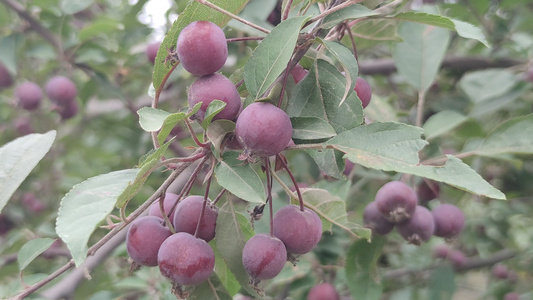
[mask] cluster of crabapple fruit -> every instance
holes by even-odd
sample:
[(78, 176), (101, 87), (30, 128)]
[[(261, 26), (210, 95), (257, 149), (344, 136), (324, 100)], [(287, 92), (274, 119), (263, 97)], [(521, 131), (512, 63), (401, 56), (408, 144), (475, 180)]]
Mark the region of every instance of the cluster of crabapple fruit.
[(432, 235), (445, 238), (447, 240), (453, 240), (462, 230), (465, 223), (465, 217), (461, 210), (457, 207), (451, 204), (441, 204), (431, 211), (424, 207), (418, 204), (417, 195), (413, 189), (405, 183), (398, 181), (391, 181), (382, 186), (378, 191), (373, 202), (369, 203), (366, 207), (363, 214), (364, 224), (375, 233), (381, 235), (385, 235), (392, 231), (395, 226), (402, 237), (410, 243), (418, 245), (429, 240)]

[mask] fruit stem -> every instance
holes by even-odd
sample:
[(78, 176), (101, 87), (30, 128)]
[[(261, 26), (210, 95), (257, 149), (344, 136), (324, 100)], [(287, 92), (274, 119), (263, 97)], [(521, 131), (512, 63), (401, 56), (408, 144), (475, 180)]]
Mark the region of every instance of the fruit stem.
[(303, 213), (304, 209), (304, 203), (298, 184), (284, 159), (282, 158), (280, 154), (277, 154), (276, 157), (282, 164), (288, 173), (293, 183), (297, 193), (299, 202), (300, 209)]
[(194, 0), (197, 2), (220, 12), (244, 24), (263, 32), (267, 34), (271, 33), (270, 32), (270, 31), (257, 25), (242, 18), (232, 13), (227, 11), (208, 1), (204, 0)]
[(208, 147), (208, 143), (203, 143), (199, 141), (188, 119), (189, 118), (185, 118), (185, 122), (191, 134), (191, 136), (195, 142), (199, 147), (207, 148)]
[(354, 55), (355, 58), (358, 63), (358, 57), (356, 47), (355, 41), (353, 35), (351, 31), (351, 28), (345, 25), (345, 31), (347, 32), (351, 42)]
[[(201, 223), (203, 219), (208, 200), (208, 196), (210, 188), (212, 177), (213, 172), (210, 172), (210, 174), (211, 174), (207, 180), (205, 191), (202, 208), (198, 219), (196, 228), (194, 236), (197, 238), (199, 233)], [(212, 168), (214, 168), (214, 164), (212, 164)]]
[(266, 203), (267, 201), (269, 205), (270, 215), (270, 235), (273, 236), (273, 211), (272, 196), (271, 192), (272, 188), (272, 179), (270, 161), (268, 157), (266, 157), (265, 160), (265, 169), (267, 180), (267, 196)]
[(166, 196), (166, 192), (164, 193), (163, 193), (159, 199), (159, 206), (161, 215), (162, 215), (166, 225), (171, 232), (172, 234), (176, 233), (171, 221), (170, 222), (169, 218), (165, 212), (164, 207), (164, 201)]

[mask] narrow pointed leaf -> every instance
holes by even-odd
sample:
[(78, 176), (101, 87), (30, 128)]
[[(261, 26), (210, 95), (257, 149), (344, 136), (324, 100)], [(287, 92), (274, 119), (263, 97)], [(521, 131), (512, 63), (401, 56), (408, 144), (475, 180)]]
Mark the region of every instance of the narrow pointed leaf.
[(378, 13), (372, 10), (371, 10), (364, 6), (359, 4), (355, 4), (344, 8), (333, 13), (325, 17), (320, 27), (328, 29), (333, 27), (343, 21), (348, 20), (371, 16), (378, 15)]
[(445, 134), (462, 124), (467, 120), (467, 117), (457, 112), (449, 110), (445, 110), (440, 112), (439, 112), (429, 118), (426, 122), (423, 127), (426, 138), (428, 140), (435, 138), (443, 134)]
[(315, 117), (293, 117), (291, 119), (292, 127), (293, 131), (292, 138), (296, 139), (305, 140), (315, 140), (333, 137), (336, 133), (335, 129), (326, 121), (322, 119)]
[(225, 108), (226, 104), (226, 103), (220, 100), (213, 100), (208, 106), (205, 113), (205, 117), (201, 124), (204, 129), (208, 129), (207, 128), (211, 122), (214, 117)]

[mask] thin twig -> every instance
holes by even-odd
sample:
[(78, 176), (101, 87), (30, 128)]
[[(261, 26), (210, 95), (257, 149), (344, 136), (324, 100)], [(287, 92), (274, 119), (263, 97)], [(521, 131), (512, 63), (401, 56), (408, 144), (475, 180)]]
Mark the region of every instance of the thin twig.
[(226, 42), (237, 42), (241, 41), (258, 40), (262, 40), (265, 38), (263, 37), (241, 37), (237, 38), (231, 38), (226, 40)]
[(283, 158), (280, 154), (277, 154), (276, 157), (282, 164), (285, 169), (289, 175), (292, 181), (297, 193), (300, 207), (300, 209), (303, 213), (304, 209), (304, 203), (303, 198), (300, 191), (298, 184), (294, 176), (290, 170), (287, 164)]
[(319, 20), (321, 20), (325, 17), (337, 11), (347, 7), (358, 3), (363, 1), (365, 0), (349, 0), (339, 5), (333, 7), (327, 10), (308, 21), (303, 27), (304, 28), (309, 25)]
[[(198, 236), (200, 229), (201, 224), (203, 220), (206, 208), (208, 201), (208, 197), (211, 183), (212, 179), (213, 172), (210, 172), (211, 175), (209, 177), (207, 181), (204, 196), (203, 202), (200, 214), (198, 218), (196, 229), (194, 235), (195, 237), (199, 237)], [(213, 171), (215, 165), (213, 162), (212, 165), (212, 169)]]
[(421, 127), (422, 123), (424, 108), (426, 92), (424, 91), (420, 91), (418, 94), (417, 112), (416, 119), (416, 126)]
[(287, 19), (292, 5), (293, 0), (288, 0), (286, 4), (285, 10), (284, 11), (281, 17), (281, 21), (283, 21)]
[(194, 0), (199, 3), (207, 6), (224, 14), (242, 23), (258, 30), (267, 34), (271, 33), (270, 32), (270, 31), (257, 25), (242, 18), (232, 13), (227, 11), (208, 1), (204, 0)]

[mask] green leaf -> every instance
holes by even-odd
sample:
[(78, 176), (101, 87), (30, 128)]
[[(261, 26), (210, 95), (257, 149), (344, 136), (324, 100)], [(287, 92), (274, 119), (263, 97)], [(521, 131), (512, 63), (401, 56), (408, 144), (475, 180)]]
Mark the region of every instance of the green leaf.
[(117, 200), (116, 207), (119, 208), (125, 207), (128, 202), (137, 194), (144, 184), (148, 178), (151, 173), (155, 170), (155, 167), (165, 153), (169, 146), (172, 141), (168, 141), (168, 142), (159, 147), (158, 149), (154, 150), (141, 158), (138, 172), (134, 181), (129, 183), (127, 187), (119, 196)]
[(32, 134), (20, 137), (4, 145), (0, 149), (0, 213), (15, 191), (38, 163), (50, 149), (56, 137), (56, 131), (52, 130), (44, 134)]
[(475, 154), (486, 156), (495, 156), (506, 153), (523, 154), (533, 154), (533, 113), (525, 116), (516, 117), (503, 123), (490, 132), (478, 148), (479, 149), (474, 150)]
[(220, 112), (225, 108), (226, 104), (226, 103), (220, 100), (213, 100), (208, 106), (205, 113), (205, 117), (201, 124), (204, 129), (208, 129), (207, 128), (211, 123), (212, 119)]
[(530, 92), (531, 88), (529, 84), (525, 83), (521, 83), (506, 93), (500, 96), (488, 99), (482, 102), (475, 103), (469, 112), (468, 115), (472, 117), (479, 118), (485, 118), (487, 114), (497, 112), (495, 111), (505, 110), (513, 107), (511, 103), (521, 98), (525, 94)]
[[(193, 21), (203, 20), (212, 22), (220, 27), (224, 27), (231, 18), (225, 14), (217, 11), (195, 1), (192, 1), (182, 12), (172, 26), (166, 35), (158, 51), (154, 67), (153, 78), (153, 86), (157, 91), (160, 87), (166, 74), (171, 70), (172, 66), (163, 62), (168, 55), (167, 49), (175, 49), (179, 34), (183, 28)], [(225, 10), (237, 15), (245, 6), (248, 0), (211, 0), (210, 2)]]
[(9, 71), (12, 75), (17, 73), (17, 61), (18, 61), (17, 57), (19, 45), (24, 41), (24, 36), (21, 34), (12, 34), (2, 38), (0, 41), (0, 61)]
[[(332, 232), (332, 226), (335, 225), (346, 231), (355, 238), (371, 239), (371, 230), (355, 223), (348, 221), (345, 202), (337, 196), (333, 196), (326, 190), (314, 188), (306, 188), (304, 189), (300, 189), (306, 207), (310, 208), (318, 214), (322, 222), (322, 230)], [(293, 204), (297, 204), (298, 200), (294, 198), (290, 200)]]
[(99, 35), (113, 32), (119, 30), (124, 30), (124, 25), (117, 20), (112, 18), (106, 17), (101, 17), (91, 23), (87, 26), (86, 26), (79, 32), (78, 37), (82, 42), (94, 38)]
[(336, 133), (335, 129), (326, 121), (323, 119), (315, 117), (292, 117), (291, 120), (293, 132), (291, 137), (295, 139), (306, 140), (315, 140), (333, 137)]
[(459, 82), (459, 85), (473, 103), (477, 103), (485, 101), (491, 98), (502, 96), (509, 93), (509, 92), (518, 82), (518, 80), (514, 74), (508, 70), (502, 69), (489, 69), (470, 72), (464, 75)]
[(473, 39), (477, 40), (482, 43), (489, 48), (489, 45), (484, 35), (480, 29), (469, 23), (465, 22), (442, 16), (431, 14), (419, 12), (403, 12), (405, 13), (400, 13), (392, 17), (394, 19), (419, 23), (429, 25), (436, 26), (457, 32), (459, 36), (466, 38)]
[(232, 300), (233, 298), (228, 292), (225, 288), (223, 284), (220, 282), (216, 276), (210, 276), (209, 281), (204, 281), (204, 282), (194, 287), (190, 293), (187, 297), (187, 300), (203, 300), (207, 299), (228, 300)]
[[(397, 34), (398, 22), (397, 21), (388, 19), (363, 19), (354, 25), (351, 29), (353, 35), (358, 49), (367, 48), (386, 41), (393, 41), (397, 42), (402, 40)], [(343, 43), (350, 46), (351, 42), (348, 36), (343, 37)]]
[(216, 245), (221, 255), (229, 268), (242, 287), (253, 296), (257, 296), (257, 292), (249, 285), (249, 277), (242, 264), (242, 251), (248, 239), (255, 234), (247, 217), (235, 211), (235, 208), (229, 199), (219, 210), (217, 220), (216, 233), (215, 237)]
[(272, 30), (252, 53), (244, 67), (244, 75), (245, 83), (249, 93), (254, 100), (262, 97), (263, 95), (285, 69), (291, 57), (297, 41), (301, 27), (308, 18), (306, 17), (295, 17), (283, 21)]
[(266, 194), (263, 183), (258, 175), (250, 164), (237, 159), (239, 154), (236, 152), (227, 152), (223, 154), (223, 160), (218, 163), (215, 169), (215, 176), (219, 184), (237, 197), (241, 198), (246, 201), (254, 203), (264, 203), (266, 198)]
[(448, 300), (453, 299), (456, 289), (455, 278), (455, 274), (451, 266), (447, 265), (436, 269), (432, 272), (430, 280), (430, 299), (441, 300)]
[(212, 122), (207, 129), (206, 133), (209, 140), (212, 144), (215, 150), (216, 158), (220, 158), (219, 154), (221, 150), (222, 144), (224, 139), (227, 134), (233, 132), (235, 128), (235, 123), (229, 120), (217, 120)]
[(363, 119), (362, 105), (355, 92), (350, 92), (344, 103), (342, 100), (345, 89), (345, 77), (332, 65), (322, 60), (318, 60), (317, 62), (302, 81), (297, 85), (295, 90), (287, 107), (287, 112), (290, 117), (317, 117), (327, 121), (335, 130), (338, 133), (357, 127), (362, 123)]
[(433, 115), (426, 121), (423, 127), (426, 138), (428, 140), (435, 138), (443, 134), (445, 134), (456, 128), (467, 120), (467, 117), (455, 111), (449, 110), (444, 110)]
[(209, 243), (215, 255), (215, 271), (221, 283), (226, 289), (231, 296), (235, 296), (239, 290), (240, 290), (241, 286), (231, 271), (228, 267), (216, 245), (216, 241), (212, 241)]
[(420, 138), (422, 132), (421, 128), (399, 123), (376, 123), (358, 127), (338, 135), (326, 143), (332, 147), (345, 153), (345, 157), (351, 161), (369, 168), (387, 171), (393, 171), (415, 175), (443, 182), (468, 192), (496, 199), (505, 199), (505, 195), (487, 182), (482, 177), (456, 157), (448, 155), (446, 163), (442, 166), (419, 165), (418, 152), (428, 143)]
[(56, 231), (58, 235), (67, 245), (77, 266), (83, 263), (87, 255), (87, 243), (89, 238), (99, 223), (106, 218), (113, 209), (119, 197), (127, 187), (130, 182), (134, 180), (139, 172), (139, 169), (126, 169), (105, 174), (90, 178), (83, 182), (74, 186), (63, 198), (60, 205), (56, 222)]
[(158, 136), (158, 140), (161, 145), (164, 142), (172, 130), (179, 122), (193, 115), (198, 112), (201, 107), (201, 103), (198, 103), (184, 115), (180, 112), (171, 114), (166, 117), (163, 122)]
[(89, 7), (95, 1), (93, 0), (78, 0), (74, 1), (66, 0), (62, 0), (60, 3), (61, 10), (66, 14), (70, 15), (81, 11)]
[(338, 150), (328, 149), (321, 150), (305, 150), (313, 159), (319, 168), (327, 175), (333, 177), (337, 179), (345, 179), (345, 175), (343, 173), (345, 166), (344, 154)]
[(332, 28), (341, 22), (346, 20), (355, 19), (371, 16), (378, 15), (378, 13), (369, 9), (364, 6), (359, 4), (355, 4), (344, 8), (333, 13), (325, 17), (320, 27), (328, 29)]
[(379, 280), (377, 273), (377, 262), (381, 254), (385, 239), (380, 236), (375, 236), (370, 244), (369, 241), (362, 239), (354, 242), (350, 247), (346, 255), (345, 270), (347, 282), (349, 282), (348, 287), (353, 298), (356, 299), (377, 300), (381, 298), (383, 288)]
[(163, 110), (155, 108), (147, 107), (143, 107), (137, 111), (139, 118), (139, 123), (141, 127), (144, 130), (148, 132), (154, 132), (160, 130), (164, 123), (168, 116), (175, 115), (173, 119), (181, 119), (185, 118), (185, 113), (178, 113), (172, 114)]
[(55, 239), (49, 238), (38, 238), (29, 241), (22, 246), (18, 254), (18, 258), (17, 258), (20, 271), (24, 270), (32, 261), (47, 249), (54, 243)]
[(357, 80), (358, 72), (358, 64), (353, 53), (347, 48), (343, 45), (335, 42), (330, 42), (325, 40), (321, 40), (321, 42), (326, 48), (339, 62), (342, 68), (345, 73), (345, 91), (341, 101), (342, 104), (350, 92), (353, 91)]
[(406, 23), (399, 27), (399, 33), (403, 40), (403, 42), (396, 44), (393, 50), (393, 59), (399, 73), (406, 79), (420, 92), (425, 92), (431, 85), (434, 81), (449, 43), (450, 36), (449, 32), (441, 28), (413, 23)]

